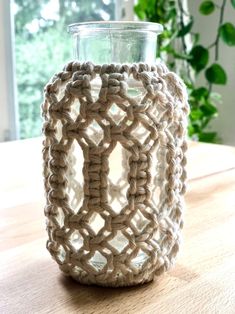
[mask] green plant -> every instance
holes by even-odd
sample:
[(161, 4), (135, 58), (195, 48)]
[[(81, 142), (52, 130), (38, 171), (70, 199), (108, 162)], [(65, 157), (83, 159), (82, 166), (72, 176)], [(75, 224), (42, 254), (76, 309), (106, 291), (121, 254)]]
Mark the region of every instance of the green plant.
[[(139, 0), (137, 4), (134, 8), (135, 12), (140, 19), (161, 23), (164, 27), (163, 33), (159, 38), (159, 44), (158, 57), (167, 61), (170, 68), (178, 72), (184, 80), (188, 89), (191, 112), (189, 118), (189, 125), (188, 132), (190, 137), (205, 142), (220, 142), (218, 134), (207, 130), (210, 123), (218, 114), (217, 105), (221, 100), (221, 96), (217, 93), (213, 92), (213, 84), (225, 85), (227, 82), (227, 73), (219, 63), (219, 47), (221, 40), (229, 46), (235, 46), (235, 28), (233, 24), (229, 22), (224, 22), (224, 12), (227, 4), (227, 0), (222, 0), (221, 6), (212, 1), (201, 1), (199, 8), (199, 12), (206, 16), (219, 9), (219, 22), (218, 27), (215, 31), (215, 40), (206, 47), (200, 44), (200, 34), (192, 31), (194, 20), (194, 16), (189, 13), (185, 8), (183, 0)], [(206, 82), (204, 86), (197, 87), (196, 83), (199, 74), (204, 74)], [(235, 10), (235, 0), (231, 0), (230, 4)], [(214, 50), (214, 57), (213, 57), (210, 50)]]

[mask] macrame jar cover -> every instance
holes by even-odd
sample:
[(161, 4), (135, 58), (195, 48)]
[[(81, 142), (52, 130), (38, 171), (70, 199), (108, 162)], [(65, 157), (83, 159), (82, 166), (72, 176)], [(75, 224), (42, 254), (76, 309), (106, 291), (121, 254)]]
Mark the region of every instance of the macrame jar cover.
[[(64, 273), (82, 283), (106, 286), (127, 286), (151, 281), (155, 275), (159, 275), (173, 264), (179, 248), (181, 230), (183, 223), (182, 217), (186, 175), (185, 168), (186, 161), (185, 154), (187, 146), (185, 141), (188, 109), (187, 96), (184, 84), (176, 74), (169, 72), (165, 65), (151, 65), (142, 63), (126, 64), (95, 65), (91, 63), (69, 62), (62, 71), (55, 75), (45, 88), (45, 100), (42, 108), (44, 120), (44, 147), (43, 151), (46, 200), (45, 214), (47, 218), (47, 227), (48, 235), (47, 248)], [(122, 151), (122, 163), (109, 164), (111, 156), (119, 145)], [(129, 90), (130, 79), (142, 87), (142, 95), (131, 96)], [(93, 95), (93, 82), (98, 78), (102, 82), (97, 97)], [(119, 180), (112, 182), (110, 166), (121, 176)], [(83, 177), (76, 177), (76, 167), (83, 165)]]

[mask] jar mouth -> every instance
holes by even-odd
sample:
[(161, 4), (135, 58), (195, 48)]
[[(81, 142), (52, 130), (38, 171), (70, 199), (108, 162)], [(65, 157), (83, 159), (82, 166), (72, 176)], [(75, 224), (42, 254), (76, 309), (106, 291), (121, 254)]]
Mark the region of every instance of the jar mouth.
[(135, 31), (152, 32), (156, 34), (158, 34), (162, 33), (163, 29), (162, 25), (158, 23), (149, 22), (145, 22), (119, 21), (93, 21), (91, 22), (86, 22), (70, 24), (67, 29), (69, 33), (73, 35), (81, 32), (85, 30), (86, 31), (108, 31), (106, 30), (113, 31)]

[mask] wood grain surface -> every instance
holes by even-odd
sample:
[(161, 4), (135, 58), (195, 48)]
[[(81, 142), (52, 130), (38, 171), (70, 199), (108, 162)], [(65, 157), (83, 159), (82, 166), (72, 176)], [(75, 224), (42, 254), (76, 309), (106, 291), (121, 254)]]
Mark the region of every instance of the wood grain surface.
[[(1, 191), (4, 201), (0, 211), (0, 313), (78, 313), (91, 314), (128, 313), (132, 314), (159, 313), (167, 314), (174, 313), (186, 314), (197, 313), (220, 313), (229, 314), (235, 313), (235, 148), (225, 146), (191, 143), (188, 154), (189, 160), (188, 169), (190, 178), (188, 191), (186, 196), (187, 210), (185, 214), (184, 241), (181, 251), (175, 267), (151, 283), (136, 287), (112, 289), (92, 286), (83, 286), (64, 276), (60, 272), (56, 264), (50, 257), (45, 248), (46, 235), (43, 211), (44, 201), (41, 197), (41, 191), (34, 191), (33, 197), (28, 194), (26, 181), (32, 185), (30, 189), (37, 189), (38, 182), (34, 183), (35, 178), (39, 178), (37, 166), (34, 174), (32, 164), (30, 174), (24, 169), (28, 176), (26, 180), (17, 174), (17, 184), (6, 177), (7, 188), (3, 188), (4, 176), (1, 177)], [(23, 143), (26, 150), (32, 155), (40, 150), (40, 140), (34, 140), (27, 147), (27, 141)], [(7, 151), (0, 143), (0, 170), (7, 168)], [(26, 193), (22, 197), (14, 201), (8, 197), (11, 191), (12, 199), (20, 191)], [(9, 151), (13, 150), (20, 143), (12, 143), (8, 147)]]

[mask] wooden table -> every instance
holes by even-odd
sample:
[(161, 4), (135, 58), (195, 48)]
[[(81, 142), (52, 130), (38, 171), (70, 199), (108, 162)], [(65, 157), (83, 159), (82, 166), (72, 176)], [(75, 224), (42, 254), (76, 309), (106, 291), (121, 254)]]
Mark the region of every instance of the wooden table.
[[(186, 197), (187, 209), (185, 220), (184, 237), (185, 241), (175, 268), (158, 278), (152, 283), (137, 287), (117, 289), (111, 289), (92, 286), (83, 286), (61, 275), (55, 263), (50, 257), (45, 248), (46, 235), (44, 224), (42, 191), (38, 186), (41, 170), (38, 164), (40, 152), (40, 139), (35, 140), (4, 144), (0, 144), (1, 199), (5, 201), (1, 204), (0, 215), (1, 236), (0, 245), (0, 313), (83, 313), (87, 314), (130, 313), (140, 314), (157, 313), (178, 313), (182, 314), (201, 313), (222, 313), (226, 314), (235, 313), (235, 148), (223, 146), (191, 143), (188, 155), (189, 189)], [(21, 182), (17, 169), (23, 169), (25, 175)], [(10, 167), (11, 160), (16, 162)], [(29, 188), (26, 183), (31, 183)], [(31, 166), (27, 163), (31, 160)]]

